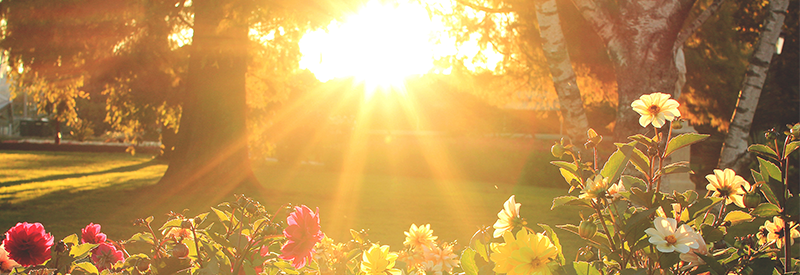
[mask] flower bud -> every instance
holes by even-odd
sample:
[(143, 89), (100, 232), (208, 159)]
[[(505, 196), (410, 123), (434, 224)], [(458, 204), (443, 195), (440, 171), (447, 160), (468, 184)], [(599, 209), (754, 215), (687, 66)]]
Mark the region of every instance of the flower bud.
[(650, 156), (654, 156), (658, 154), (658, 149), (655, 147), (648, 147), (647, 154)]
[(179, 258), (183, 258), (188, 256), (189, 254), (189, 249), (187, 245), (183, 243), (178, 243), (173, 247), (172, 252), (172, 256)]
[[(150, 268), (150, 264), (151, 260), (146, 258), (144, 259), (139, 260), (136, 266), (137, 270), (141, 272), (145, 272), (146, 271)], [(188, 249), (187, 250), (188, 252)]]
[(798, 124), (790, 125), (786, 125), (790, 127), (789, 134), (792, 138), (792, 140), (796, 140), (800, 139), (800, 123), (796, 123)]
[(743, 197), (743, 202), (746, 208), (754, 208), (758, 206), (761, 202), (761, 197), (758, 193), (754, 192), (747, 192)]
[(595, 236), (597, 230), (597, 226), (596, 225), (593, 221), (589, 220), (584, 220), (580, 222), (579, 229), (579, 234), (582, 238), (589, 239), (590, 239)]
[(561, 158), (565, 152), (565, 151), (564, 147), (560, 144), (556, 143), (551, 148), (551, 153), (554, 157), (559, 158)]
[(680, 119), (676, 119), (672, 122), (671, 127), (674, 130), (678, 130), (683, 128), (682, 120)]
[(771, 141), (777, 139), (777, 132), (776, 134), (774, 127), (773, 129), (766, 130), (764, 134), (766, 139), (769, 141)]
[(192, 221), (190, 220), (183, 220), (181, 223), (181, 228), (184, 229), (192, 229)]
[(64, 242), (65, 241), (59, 241), (57, 245), (56, 246), (55, 251), (58, 253), (63, 253), (69, 251), (69, 245)]

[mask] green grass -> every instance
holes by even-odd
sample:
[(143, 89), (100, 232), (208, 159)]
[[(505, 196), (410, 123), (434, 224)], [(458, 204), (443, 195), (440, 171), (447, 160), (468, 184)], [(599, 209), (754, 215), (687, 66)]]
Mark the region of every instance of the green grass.
[[(398, 249), (402, 246), (403, 234), (411, 224), (429, 224), (441, 241), (456, 241), (465, 246), (474, 232), (482, 226), (492, 225), (505, 200), (513, 193), (522, 205), (521, 214), (535, 230), (540, 230), (535, 224), (542, 223), (552, 225), (577, 222), (578, 216), (574, 210), (550, 211), (552, 197), (564, 195), (565, 189), (495, 182), (423, 178), (377, 174), (348, 174), (334, 173), (319, 167), (310, 166), (297, 169), (266, 165), (254, 167), (255, 173), (267, 191), (265, 197), (255, 197), (272, 210), (285, 203), (304, 204), (312, 208), (319, 207), (323, 231), (336, 241), (349, 240), (349, 229), (369, 229), (371, 239)], [(89, 222), (99, 223), (112, 239), (124, 239), (141, 229), (130, 225), (134, 219), (152, 215), (162, 222), (166, 212), (171, 210), (179, 212), (183, 209), (170, 209), (165, 205), (155, 205), (147, 198), (150, 185), (155, 184), (166, 169), (167, 163), (154, 160), (149, 156), (119, 154), (0, 151), (0, 200), (0, 230), (4, 230), (21, 221), (40, 222), (58, 239), (80, 231)], [(576, 236), (563, 230), (557, 230), (565, 249), (567, 259), (574, 257), (580, 242)], [(189, 214), (204, 212), (217, 202), (197, 201)]]

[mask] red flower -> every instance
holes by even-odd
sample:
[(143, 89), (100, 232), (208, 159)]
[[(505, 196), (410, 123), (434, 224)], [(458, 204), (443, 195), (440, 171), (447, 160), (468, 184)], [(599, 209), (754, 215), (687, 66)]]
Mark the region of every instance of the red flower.
[(92, 250), (91, 258), (93, 263), (97, 266), (99, 272), (103, 272), (102, 271), (110, 268), (115, 263), (119, 261), (124, 260), (123, 252), (116, 249), (113, 245), (106, 243), (100, 243), (96, 248)]
[(11, 259), (24, 266), (36, 265), (43, 263), (48, 260), (51, 256), (50, 250), (53, 244), (53, 235), (46, 233), (42, 224), (38, 223), (31, 224), (24, 222), (16, 225), (10, 229), (5, 234), (5, 238), (3, 244)]
[(81, 242), (84, 243), (100, 244), (105, 242), (107, 238), (106, 234), (100, 233), (101, 229), (101, 225), (92, 223), (91, 223), (81, 230), (82, 238)]
[(312, 259), (313, 249), (315, 245), (323, 239), (324, 235), (320, 229), (318, 211), (317, 207), (317, 213), (310, 210), (306, 205), (295, 207), (295, 211), (290, 214), (287, 219), (287, 226), (283, 232), (288, 241), (281, 247), (282, 254), (280, 258), (286, 260), (291, 260), (294, 268), (299, 269), (306, 265)]

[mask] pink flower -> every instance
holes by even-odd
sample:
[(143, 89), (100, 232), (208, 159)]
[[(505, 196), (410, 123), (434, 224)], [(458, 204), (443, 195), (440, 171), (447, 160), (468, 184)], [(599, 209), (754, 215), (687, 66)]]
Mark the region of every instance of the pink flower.
[(8, 253), (2, 245), (0, 245), (0, 273), (10, 273), (14, 267), (20, 266), (16, 261), (12, 260), (8, 257)]
[(317, 213), (311, 211), (307, 206), (304, 205), (295, 207), (295, 211), (290, 214), (287, 219), (287, 226), (283, 232), (288, 241), (281, 247), (282, 254), (280, 258), (286, 260), (291, 260), (293, 266), (297, 269), (301, 268), (311, 261), (314, 250), (314, 246), (323, 239), (324, 235), (320, 229), (318, 211), (317, 207)]
[(100, 233), (101, 229), (101, 225), (92, 223), (91, 223), (81, 230), (82, 236), (82, 243), (100, 244), (105, 242), (107, 238), (106, 234)]
[(102, 271), (110, 268), (115, 263), (119, 261), (124, 260), (123, 252), (116, 249), (113, 245), (106, 243), (100, 243), (96, 248), (92, 250), (91, 258), (93, 263), (97, 266), (99, 272), (103, 272)]
[(28, 222), (18, 223), (6, 232), (3, 244), (8, 254), (9, 258), (24, 266), (37, 265), (43, 263), (48, 260), (51, 256), (50, 250), (53, 244), (53, 236), (46, 232), (42, 224), (38, 223), (29, 224)]

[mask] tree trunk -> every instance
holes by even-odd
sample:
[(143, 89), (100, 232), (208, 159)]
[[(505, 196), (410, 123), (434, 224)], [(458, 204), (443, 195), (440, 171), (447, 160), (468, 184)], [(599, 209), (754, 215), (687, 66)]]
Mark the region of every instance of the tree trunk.
[(174, 157), (159, 184), (173, 193), (187, 194), (200, 194), (201, 190), (205, 190), (205, 195), (214, 195), (213, 200), (222, 199), (230, 194), (236, 188), (258, 188), (258, 184), (252, 172), (248, 155), (246, 127), (245, 75), (247, 68), (248, 27), (247, 22), (247, 4), (243, 1), (229, 0), (225, 1), (195, 0), (193, 6), (195, 10), (193, 38), (187, 83), (187, 89)]
[(747, 150), (749, 144), (748, 139), (756, 109), (772, 58), (776, 50), (776, 43), (781, 32), (789, 2), (788, 0), (771, 0), (768, 7), (769, 11), (768, 15), (764, 20), (764, 28), (760, 34), (748, 67), (731, 121), (729, 129), (724, 141), (719, 162), (719, 168), (731, 168), (738, 174), (745, 173), (750, 160)]
[(628, 136), (647, 131), (638, 124), (639, 115), (629, 105), (643, 94), (658, 92), (673, 94), (680, 82), (678, 70), (675, 63), (675, 54), (673, 47), (695, 0), (637, 1), (629, 1), (619, 5), (618, 9), (608, 9), (612, 5), (607, 1), (573, 0), (575, 5), (605, 43), (616, 72), (619, 98), (616, 124), (614, 129), (616, 141), (626, 141)]
[(580, 92), (565, 43), (557, 8), (556, 0), (539, 0), (535, 2), (536, 8), (536, 14), (539, 26), (539, 31), (543, 41), (542, 46), (551, 74), (558, 97), (567, 136), (569, 137), (573, 144), (580, 146), (586, 138), (586, 133), (588, 129), (588, 121), (584, 110)]

